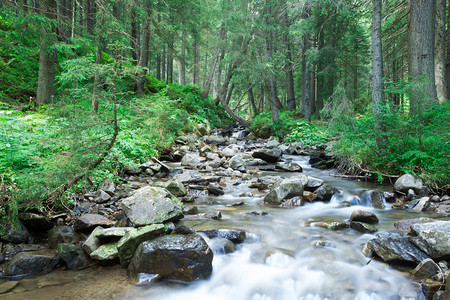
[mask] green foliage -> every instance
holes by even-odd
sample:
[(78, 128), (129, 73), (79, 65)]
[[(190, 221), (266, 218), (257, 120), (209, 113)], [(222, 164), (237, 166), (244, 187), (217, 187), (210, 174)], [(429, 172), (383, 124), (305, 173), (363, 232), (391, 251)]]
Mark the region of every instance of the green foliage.
[(272, 134), (272, 130), (273, 122), (271, 113), (269, 111), (265, 111), (255, 116), (255, 117), (252, 122), (250, 128), (252, 132), (256, 137), (263, 138), (269, 138)]
[(303, 120), (304, 119), (298, 119), (291, 133), (286, 136), (285, 140), (289, 142), (299, 142), (304, 145), (322, 145), (328, 142), (329, 137), (328, 136), (328, 132), (324, 126)]

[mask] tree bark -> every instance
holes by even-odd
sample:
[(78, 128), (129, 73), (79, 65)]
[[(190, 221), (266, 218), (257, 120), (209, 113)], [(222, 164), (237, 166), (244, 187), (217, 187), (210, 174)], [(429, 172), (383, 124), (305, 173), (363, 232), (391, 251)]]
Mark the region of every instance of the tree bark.
[[(285, 64), (286, 82), (286, 87), (287, 109), (293, 111), (297, 108), (296, 107), (295, 98), (293, 72), (292, 54), (291, 45), (289, 38), (289, 34), (290, 23), (288, 17), (288, 7), (285, 0), (283, 7), (282, 13), (282, 17), (284, 24), (283, 42), (284, 42), (286, 50)], [(307, 2), (304, 4), (308, 6)]]
[[(205, 99), (208, 97), (210, 90), (215, 71), (219, 56), (220, 50), (220, 45), (218, 45), (215, 50), (211, 64), (207, 80), (204, 84), (203, 89), (201, 96), (201, 98)], [(224, 39), (226, 34), (225, 26), (223, 23), (220, 32), (220, 39), (222, 40)]]
[[(446, 99), (450, 99), (450, 28), (447, 28), (446, 43), (446, 58), (445, 71), (445, 75)], [(450, 26), (450, 12), (448, 12), (447, 15), (447, 26)], [(447, 10), (450, 10), (450, 0), (448, 0), (447, 6)]]
[(185, 85), (186, 83), (186, 30), (185, 26), (183, 26), (182, 37), (181, 57), (180, 60), (180, 84)]
[[(384, 128), (382, 118), (382, 108), (384, 101), (383, 67), (381, 28), (382, 0), (373, 0), (372, 36), (372, 92), (373, 114), (375, 118), (377, 131), (383, 132)], [(377, 139), (378, 148), (382, 146), (381, 139)]]
[[(271, 5), (270, 1), (266, 0), (266, 24), (269, 28), (266, 32), (266, 50), (267, 62), (272, 65), (273, 61), (273, 49), (272, 45), (273, 41), (273, 33), (271, 27), (272, 12)], [(273, 121), (279, 120), (279, 115), (277, 107), (277, 103), (276, 86), (274, 71), (272, 67), (268, 71), (268, 81), (270, 97), (271, 109), (272, 117)]]
[(166, 49), (163, 45), (162, 53), (161, 64), (161, 79), (165, 81), (166, 79)]
[[(410, 105), (412, 113), (418, 113), (423, 107), (437, 102), (437, 95), (435, 81), (434, 55), (435, 35), (435, 0), (410, 0), (410, 11), (409, 20), (408, 41), (409, 75), (415, 82), (415, 87), (410, 100)], [(425, 75), (425, 81), (421, 79)]]
[(136, 86), (136, 91), (137, 95), (142, 95), (143, 93), (146, 76), (147, 72), (149, 56), (150, 32), (151, 27), (151, 23), (150, 14), (151, 16), (150, 10), (147, 5), (146, 11), (147, 10), (147, 19), (144, 26), (143, 31), (142, 44), (141, 48), (139, 61), (138, 65), (141, 69), (140, 74), (137, 79)]
[(167, 83), (172, 83), (173, 81), (173, 69), (174, 51), (174, 45), (173, 36), (172, 36), (169, 41), (168, 43), (168, 47), (167, 66)]
[[(139, 48), (138, 39), (138, 28), (139, 24), (138, 24), (136, 11), (138, 3), (137, 1), (133, 1), (131, 11), (130, 17), (131, 21), (131, 34), (130, 39), (132, 59), (133, 59), (133, 64), (137, 66), (139, 58), (138, 53), (139, 51), (138, 46)], [(144, 30), (145, 32), (145, 27)]]
[(438, 99), (440, 103), (444, 102), (446, 98), (445, 68), (446, 60), (446, 32), (445, 28), (446, 22), (446, 0), (437, 0), (436, 8), (435, 41), (435, 75), (437, 94)]
[[(50, 103), (55, 94), (54, 77), (55, 73), (56, 51), (49, 48), (56, 42), (56, 38), (54, 34), (55, 29), (52, 24), (50, 28), (42, 28), (42, 35), (40, 43), (39, 65), (38, 82), (36, 101), (38, 106)], [(52, 20), (57, 20), (57, 7), (56, 0), (45, 0), (45, 9), (46, 7), (45, 16)]]
[(248, 95), (248, 99), (251, 104), (251, 106), (253, 109), (253, 116), (256, 116), (258, 112), (258, 110), (256, 106), (255, 99), (253, 91), (253, 87), (251, 84), (248, 89), (249, 90)]
[[(310, 90), (311, 86), (310, 81), (310, 75), (309, 64), (307, 60), (306, 53), (310, 49), (309, 33), (305, 31), (303, 34), (302, 43), (302, 103), (302, 109), (305, 120), (309, 122), (311, 121), (311, 95)], [(310, 10), (309, 2), (305, 2), (303, 12), (302, 18), (306, 20), (309, 16)]]
[(197, 33), (194, 33), (194, 51), (193, 56), (194, 54), (193, 79), (193, 84), (196, 85), (200, 85), (200, 55), (199, 38)]

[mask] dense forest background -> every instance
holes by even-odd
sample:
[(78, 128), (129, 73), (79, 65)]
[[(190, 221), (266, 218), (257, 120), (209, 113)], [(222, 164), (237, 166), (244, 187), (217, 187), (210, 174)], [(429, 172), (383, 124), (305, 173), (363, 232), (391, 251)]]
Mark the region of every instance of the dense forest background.
[(375, 174), (380, 181), (407, 172), (421, 177), (435, 191), (449, 189), (450, 107), (450, 55), (449, 4), (444, 0), (306, 0), (300, 1), (278, 0), (116, 0), (17, 0), (0, 2), (0, 195), (3, 214), (27, 208), (48, 208), (70, 204), (71, 194), (95, 187), (106, 178), (116, 179), (119, 171), (126, 165), (135, 165), (171, 150), (171, 144), (181, 132), (191, 132), (200, 126), (220, 127), (234, 121), (248, 127), (255, 137), (277, 137), (281, 140), (317, 146), (326, 145), (342, 158), (347, 170), (356, 174)]

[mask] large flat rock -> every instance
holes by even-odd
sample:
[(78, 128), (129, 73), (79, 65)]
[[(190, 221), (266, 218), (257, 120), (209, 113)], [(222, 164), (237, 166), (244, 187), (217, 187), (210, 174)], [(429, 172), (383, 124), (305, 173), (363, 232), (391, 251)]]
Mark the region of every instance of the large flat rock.
[(411, 225), (411, 231), (412, 235), (411, 239), (412, 243), (413, 243), (432, 258), (434, 259), (445, 258), (450, 257), (450, 221), (436, 221), (434, 222), (417, 224)]

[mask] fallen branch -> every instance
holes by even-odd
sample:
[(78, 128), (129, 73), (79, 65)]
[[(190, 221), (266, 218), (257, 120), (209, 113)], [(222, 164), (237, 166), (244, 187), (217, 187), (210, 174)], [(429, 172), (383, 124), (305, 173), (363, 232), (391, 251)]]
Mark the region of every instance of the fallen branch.
[(366, 178), (371, 176), (372, 175), (367, 176), (355, 175), (343, 175), (335, 174), (331, 174), (328, 176), (340, 178), (353, 179), (368, 179)]

